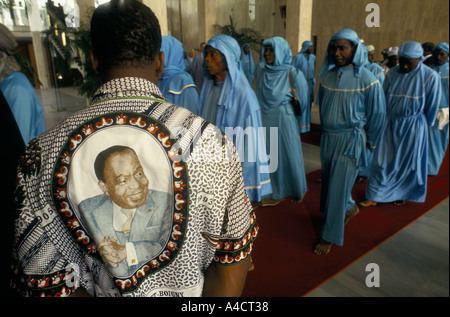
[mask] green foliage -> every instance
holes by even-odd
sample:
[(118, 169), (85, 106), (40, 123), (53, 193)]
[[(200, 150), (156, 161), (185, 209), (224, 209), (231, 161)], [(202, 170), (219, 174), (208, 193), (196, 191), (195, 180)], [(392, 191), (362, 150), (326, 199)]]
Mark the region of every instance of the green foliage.
[(249, 43), (252, 49), (260, 54), (262, 46), (263, 38), (260, 33), (250, 28), (241, 28), (238, 30), (233, 20), (232, 16), (230, 16), (230, 24), (222, 26), (217, 24), (213, 26), (216, 34), (223, 34), (228, 35), (236, 39), (240, 46), (246, 43)]
[(91, 61), (90, 56), (90, 52), (92, 48), (91, 40), (90, 36), (90, 32), (86, 30), (79, 30), (72, 33), (74, 46), (77, 47), (79, 53), (77, 57), (73, 60), (84, 70), (83, 74), (83, 78), (82, 82), (75, 83), (78, 85), (78, 93), (88, 98), (91, 98), (101, 85), (102, 83), (101, 79), (94, 70)]

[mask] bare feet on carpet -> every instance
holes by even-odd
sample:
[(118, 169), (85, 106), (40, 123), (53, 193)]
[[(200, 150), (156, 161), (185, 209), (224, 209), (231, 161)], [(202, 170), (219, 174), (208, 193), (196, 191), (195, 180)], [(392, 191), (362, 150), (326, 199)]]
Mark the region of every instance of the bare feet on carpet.
[(278, 205), (282, 200), (277, 200), (270, 198), (264, 198), (263, 200), (262, 198), (261, 205), (263, 207), (270, 207)]
[(375, 206), (377, 205), (377, 203), (371, 200), (366, 200), (364, 201), (359, 203), (362, 207), (366, 207)]
[(346, 212), (344, 224), (345, 225), (355, 216), (359, 213), (359, 209), (355, 204), (351, 209)]
[(259, 202), (253, 201), (251, 202), (253, 210), (257, 209), (260, 205), (261, 207), (261, 203)]
[(396, 206), (401, 206), (406, 204), (407, 203), (403, 200), (398, 200), (392, 203)]
[(313, 252), (318, 255), (327, 255), (330, 251), (333, 244), (326, 241), (321, 238), (317, 241), (317, 242), (314, 247), (314, 251)]
[(300, 204), (301, 203), (303, 199), (295, 198), (294, 199), (293, 197), (292, 202), (296, 204)]

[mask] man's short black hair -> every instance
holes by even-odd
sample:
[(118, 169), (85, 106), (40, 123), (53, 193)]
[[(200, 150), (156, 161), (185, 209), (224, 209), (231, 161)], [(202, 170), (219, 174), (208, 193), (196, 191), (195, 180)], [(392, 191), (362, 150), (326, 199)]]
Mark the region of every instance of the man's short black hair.
[(99, 59), (101, 72), (107, 70), (113, 66), (139, 66), (143, 64), (152, 64), (156, 54), (160, 52), (161, 44), (161, 31), (158, 19), (150, 8), (136, 0), (111, 0), (110, 2), (100, 6), (95, 10), (91, 20), (91, 36), (94, 55)]
[(94, 169), (97, 179), (104, 182), (106, 181), (105, 178), (104, 174), (105, 170), (105, 165), (106, 161), (112, 154), (119, 153), (126, 151), (131, 151), (137, 155), (135, 151), (131, 148), (126, 146), (121, 146), (117, 145), (106, 149), (98, 154), (95, 160), (94, 165)]

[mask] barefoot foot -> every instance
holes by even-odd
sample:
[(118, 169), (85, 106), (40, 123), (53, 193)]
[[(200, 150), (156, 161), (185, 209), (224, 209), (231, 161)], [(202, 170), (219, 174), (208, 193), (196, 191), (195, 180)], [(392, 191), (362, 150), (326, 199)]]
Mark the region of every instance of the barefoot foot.
[(344, 224), (345, 225), (355, 216), (359, 213), (359, 209), (356, 204), (351, 208), (351, 209), (346, 212)]
[(333, 244), (326, 241), (320, 238), (314, 247), (314, 253), (320, 255), (327, 255), (330, 251)]
[(365, 201), (359, 203), (362, 207), (366, 207), (375, 206), (378, 204), (376, 202), (369, 200), (365, 200)]

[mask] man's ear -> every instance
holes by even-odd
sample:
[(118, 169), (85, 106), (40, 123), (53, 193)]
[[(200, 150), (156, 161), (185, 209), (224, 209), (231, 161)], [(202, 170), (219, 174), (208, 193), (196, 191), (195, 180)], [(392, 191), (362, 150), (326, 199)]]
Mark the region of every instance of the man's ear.
[(105, 196), (110, 197), (110, 196), (107, 185), (106, 184), (106, 183), (100, 180), (99, 180), (98, 184), (104, 193)]
[(90, 55), (91, 63), (96, 74), (99, 75), (100, 75), (100, 64), (98, 59), (93, 52), (94, 51), (90, 51)]
[(155, 68), (155, 72), (158, 78), (160, 77), (164, 69), (164, 65), (165, 55), (163, 51), (161, 51), (157, 54), (156, 54), (154, 62)]

